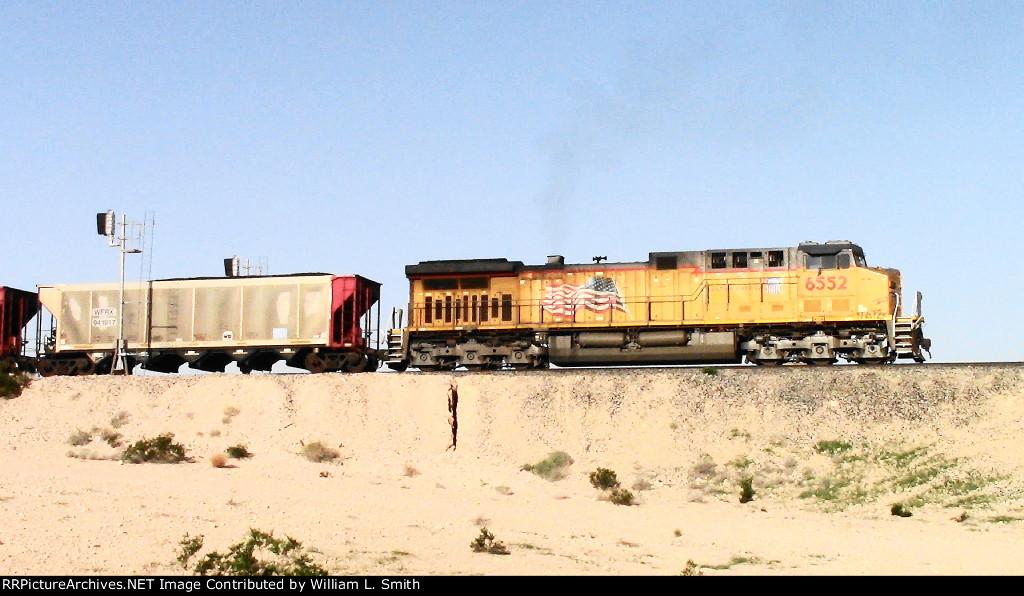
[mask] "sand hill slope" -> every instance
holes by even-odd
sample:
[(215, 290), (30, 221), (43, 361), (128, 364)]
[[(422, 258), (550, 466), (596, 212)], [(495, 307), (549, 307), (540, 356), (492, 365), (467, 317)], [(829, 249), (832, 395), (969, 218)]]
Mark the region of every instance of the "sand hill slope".
[[(314, 557), (336, 574), (409, 575), (464, 574), (746, 574), (1020, 574), (1024, 538), (1024, 371), (1015, 366), (962, 368), (896, 366), (881, 368), (755, 370), (721, 368), (713, 375), (699, 369), (468, 374), (249, 375), (52, 378), (35, 380), (21, 397), (0, 402), (0, 574), (185, 574), (174, 561), (183, 535), (204, 535), (207, 548), (223, 551), (253, 528), (295, 537), (314, 550)], [(126, 443), (165, 433), (184, 445), (192, 462), (171, 465), (119, 463)], [(611, 469), (637, 500), (634, 506), (616, 506), (588, 478), (599, 467)], [(561, 450), (574, 460), (560, 480), (550, 481), (522, 468)], [(512, 551), (508, 556), (473, 553), (469, 545), (485, 526)], [(458, 383), (458, 448), (451, 451), (446, 391), (452, 379)], [(244, 445), (254, 456), (214, 468), (209, 459), (232, 445)], [(300, 454), (313, 441), (338, 450), (337, 460), (312, 463)], [(101, 439), (102, 431), (121, 434), (122, 446), (112, 447)], [(753, 489), (753, 501), (740, 503), (744, 481)], [(910, 518), (890, 515), (897, 502), (913, 514)]]

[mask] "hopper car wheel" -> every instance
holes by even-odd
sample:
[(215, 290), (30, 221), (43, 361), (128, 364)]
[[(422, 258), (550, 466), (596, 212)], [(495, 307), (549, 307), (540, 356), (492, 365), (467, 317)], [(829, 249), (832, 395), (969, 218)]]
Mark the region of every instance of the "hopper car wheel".
[(809, 366), (818, 366), (816, 367), (829, 366), (835, 364), (835, 360), (831, 359), (805, 359), (804, 362)]
[(74, 368), (74, 375), (80, 376), (93, 375), (96, 371), (96, 365), (91, 359), (85, 359), (77, 362)]
[(855, 360), (856, 364), (871, 366), (878, 366), (886, 364), (887, 362), (886, 358), (866, 358), (864, 359), (859, 359)]
[(39, 374), (43, 377), (48, 377), (52, 376), (56, 373), (56, 369), (53, 363), (49, 361), (43, 360), (38, 365), (38, 370)]
[(782, 365), (783, 362), (780, 358), (775, 360), (755, 360), (751, 361), (758, 366), (771, 367), (778, 367)]
[(353, 360), (346, 359), (343, 365), (345, 372), (354, 373), (364, 372), (368, 366), (368, 359), (363, 355), (359, 355), (357, 359)]
[(304, 364), (307, 370), (312, 373), (320, 373), (324, 371), (326, 367), (325, 361), (316, 353), (311, 353), (306, 356)]

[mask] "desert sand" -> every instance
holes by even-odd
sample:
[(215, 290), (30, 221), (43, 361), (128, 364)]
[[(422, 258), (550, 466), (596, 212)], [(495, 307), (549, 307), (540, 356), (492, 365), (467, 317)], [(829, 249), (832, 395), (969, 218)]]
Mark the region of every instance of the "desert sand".
[[(1018, 366), (953, 368), (895, 365), (890, 367), (764, 370), (748, 368), (428, 374), (407, 373), (150, 376), (35, 379), (20, 397), (0, 401), (0, 575), (179, 575), (189, 573), (174, 561), (184, 535), (203, 535), (207, 550), (223, 552), (254, 528), (299, 540), (334, 575), (992, 575), (1024, 572), (1024, 371)], [(118, 456), (128, 442), (172, 432), (190, 460), (179, 464), (121, 463)], [(599, 466), (611, 470), (636, 499), (632, 506), (616, 505), (588, 479)], [(574, 460), (560, 480), (550, 481), (522, 468), (561, 450)], [(510, 550), (507, 556), (473, 552), (469, 546), (484, 526)], [(452, 451), (446, 392), (452, 379), (458, 383), (458, 446)], [(300, 454), (313, 441), (335, 448), (340, 456), (331, 462), (311, 462)], [(210, 459), (232, 445), (244, 445), (254, 456), (215, 468)], [(112, 447), (98, 437), (101, 430), (120, 433), (121, 447)], [(91, 443), (70, 445), (77, 431), (93, 431)], [(749, 479), (754, 499), (741, 502), (743, 480)], [(909, 518), (891, 515), (897, 502), (913, 514)]]

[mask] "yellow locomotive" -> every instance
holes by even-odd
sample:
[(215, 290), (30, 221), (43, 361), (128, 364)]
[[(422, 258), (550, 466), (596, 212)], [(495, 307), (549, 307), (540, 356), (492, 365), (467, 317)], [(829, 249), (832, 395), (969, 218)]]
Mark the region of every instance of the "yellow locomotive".
[(551, 256), (543, 266), (502, 259), (449, 260), (427, 261), (405, 267), (410, 286), (407, 325), (402, 325), (403, 313), (398, 312), (388, 338), (388, 366), (393, 369), (445, 370), (548, 367), (741, 363), (776, 365), (791, 362), (828, 366), (840, 359), (863, 364), (883, 364), (905, 357), (921, 363), (932, 342), (924, 337), (918, 292), (913, 315), (904, 316), (900, 271), (868, 267), (861, 247), (847, 240), (823, 243), (804, 242), (795, 247), (739, 249), (650, 253), (647, 261), (610, 263), (597, 256), (591, 264), (566, 264), (562, 256)]

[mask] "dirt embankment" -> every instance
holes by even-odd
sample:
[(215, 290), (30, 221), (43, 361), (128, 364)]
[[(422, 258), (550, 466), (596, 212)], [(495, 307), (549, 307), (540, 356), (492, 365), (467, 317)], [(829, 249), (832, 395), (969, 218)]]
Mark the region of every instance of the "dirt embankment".
[[(1020, 368), (894, 367), (772, 370), (698, 369), (475, 374), (251, 375), (54, 378), (37, 380), (18, 398), (1, 402), (0, 462), (6, 474), (0, 493), (0, 573), (179, 574), (174, 559), (183, 534), (206, 536), (207, 547), (223, 551), (252, 527), (298, 537), (335, 574), (679, 574), (799, 574), (1020, 573), (1024, 519), (1024, 373)], [(122, 464), (116, 459), (127, 443), (171, 432), (193, 461), (177, 465)], [(588, 480), (597, 467), (609, 468), (637, 500), (634, 506), (616, 506)], [(549, 481), (521, 468), (555, 451), (565, 451), (574, 460), (561, 480)], [(512, 550), (510, 557), (473, 553), (468, 545), (485, 525)], [(451, 450), (447, 389), (454, 378), (458, 385), (458, 449)], [(314, 441), (339, 451), (337, 460), (315, 463), (300, 456), (304, 446)], [(254, 455), (218, 469), (210, 457), (239, 444)], [(905, 518), (890, 515), (894, 503), (913, 514)], [(740, 503), (743, 484), (749, 484), (754, 499)], [(121, 434), (117, 448), (100, 439)]]

